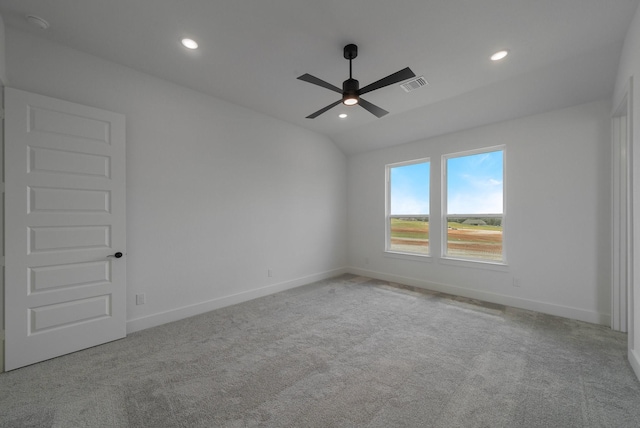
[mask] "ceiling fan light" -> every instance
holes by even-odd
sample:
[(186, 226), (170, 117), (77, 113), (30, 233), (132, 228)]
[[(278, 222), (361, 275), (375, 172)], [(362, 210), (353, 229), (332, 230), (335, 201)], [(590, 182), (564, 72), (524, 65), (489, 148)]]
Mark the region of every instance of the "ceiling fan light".
[(348, 106), (352, 106), (358, 104), (358, 98), (354, 96), (348, 96), (350, 97), (345, 97), (343, 100), (343, 104)]

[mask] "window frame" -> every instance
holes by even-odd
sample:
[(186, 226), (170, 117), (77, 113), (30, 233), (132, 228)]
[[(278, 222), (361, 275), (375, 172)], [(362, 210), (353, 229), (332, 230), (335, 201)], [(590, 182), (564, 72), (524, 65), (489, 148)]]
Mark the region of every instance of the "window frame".
[(431, 239), (429, 238), (428, 254), (413, 252), (398, 251), (391, 248), (391, 168), (427, 163), (429, 164), (429, 186), (428, 193), (429, 213), (423, 216), (429, 218), (429, 235), (431, 236), (430, 220), (431, 216), (432, 176), (433, 170), (430, 156), (425, 158), (414, 159), (406, 161), (391, 163), (385, 165), (385, 239), (384, 252), (388, 255), (392, 256), (415, 257), (419, 260), (429, 259), (432, 253), (431, 246)]
[[(440, 176), (441, 182), (441, 254), (440, 256), (443, 261), (447, 261), (484, 264), (488, 265), (507, 266), (507, 243), (506, 239), (507, 233), (507, 153), (506, 144), (492, 146), (460, 151), (452, 153), (443, 154), (441, 160), (441, 172)], [(449, 159), (486, 153), (502, 151), (502, 218), (501, 222), (502, 228), (502, 260), (494, 260), (478, 258), (448, 255), (448, 175), (447, 162)], [(470, 213), (459, 213), (462, 214), (472, 214)]]

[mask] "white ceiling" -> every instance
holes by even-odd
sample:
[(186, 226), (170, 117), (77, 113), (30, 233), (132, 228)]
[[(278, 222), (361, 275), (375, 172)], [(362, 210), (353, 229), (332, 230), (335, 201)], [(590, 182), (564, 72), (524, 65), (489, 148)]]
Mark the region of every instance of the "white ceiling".
[[(609, 97), (612, 93), (622, 41), (640, 0), (232, 0), (0, 0), (0, 12), (5, 24), (255, 110), (328, 136), (348, 154), (412, 141), (462, 129)], [(380, 120), (360, 107), (338, 106), (315, 119), (305, 119), (307, 115), (339, 99), (339, 94), (295, 79), (307, 72), (339, 87), (348, 76), (348, 61), (342, 57), (342, 47), (350, 42), (359, 45), (359, 57), (353, 61), (354, 76), (363, 86), (408, 66), (431, 85), (406, 94), (397, 84), (369, 93), (363, 98), (391, 112)], [(47, 20), (51, 26), (46, 32), (27, 25), (25, 14), (35, 14)], [(489, 55), (504, 47), (512, 52), (503, 62), (491, 63)], [(179, 44), (186, 35), (200, 42), (200, 50), (188, 51)], [(350, 115), (345, 121), (336, 117), (342, 110)]]

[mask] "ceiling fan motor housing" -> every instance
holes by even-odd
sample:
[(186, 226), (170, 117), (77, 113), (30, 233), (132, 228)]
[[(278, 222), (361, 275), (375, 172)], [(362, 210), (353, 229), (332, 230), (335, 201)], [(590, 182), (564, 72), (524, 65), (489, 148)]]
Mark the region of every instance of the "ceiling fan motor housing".
[[(359, 97), (358, 93), (359, 87), (359, 81), (355, 79), (351, 78), (343, 81), (343, 103), (347, 105), (353, 105), (358, 103)], [(346, 100), (355, 100), (355, 102), (352, 101), (350, 102)]]
[(359, 81), (351, 78), (346, 80), (343, 83), (343, 92), (346, 93), (352, 93), (357, 94), (359, 87)]

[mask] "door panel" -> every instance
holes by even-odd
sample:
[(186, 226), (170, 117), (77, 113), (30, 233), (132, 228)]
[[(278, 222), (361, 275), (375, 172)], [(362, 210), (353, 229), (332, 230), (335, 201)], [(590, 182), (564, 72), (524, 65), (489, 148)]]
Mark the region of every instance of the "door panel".
[(73, 212), (100, 212), (109, 213), (109, 208), (110, 192), (101, 190), (94, 190), (62, 189), (35, 187), (29, 187), (29, 213), (46, 211)]
[(5, 92), (5, 277), (6, 313), (5, 369), (9, 370), (124, 337), (126, 333), (126, 258), (108, 257), (117, 252), (126, 253), (125, 190), (125, 119), (122, 115), (8, 88)]
[(78, 175), (85, 175), (110, 178), (110, 165), (108, 156), (92, 155), (34, 147), (29, 148), (29, 172), (43, 172)]

